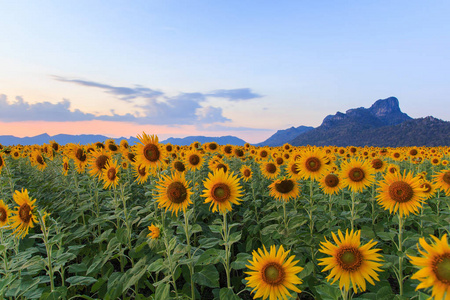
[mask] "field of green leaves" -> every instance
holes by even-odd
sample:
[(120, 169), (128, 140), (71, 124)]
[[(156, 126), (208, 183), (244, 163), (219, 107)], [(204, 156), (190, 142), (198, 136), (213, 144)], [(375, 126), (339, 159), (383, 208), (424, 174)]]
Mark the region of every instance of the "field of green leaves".
[(46, 145), (0, 147), (0, 298), (9, 299), (254, 299), (426, 299), (432, 296), (436, 299), (450, 299), (450, 249), (446, 235), (450, 233), (450, 147), (425, 148), (294, 147), (287, 144), (276, 148), (192, 143), (183, 147), (159, 143), (156, 137), (142, 134), (139, 144), (131, 146), (124, 141), (119, 145), (110, 140), (90, 145), (59, 145), (53, 141)]

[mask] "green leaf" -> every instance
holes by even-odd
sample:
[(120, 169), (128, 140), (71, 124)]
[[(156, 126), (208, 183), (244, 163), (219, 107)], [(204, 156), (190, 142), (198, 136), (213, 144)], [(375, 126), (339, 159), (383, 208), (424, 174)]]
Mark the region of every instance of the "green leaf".
[(219, 287), (219, 274), (214, 265), (208, 265), (203, 267), (201, 271), (199, 272), (194, 273), (193, 278), (194, 282), (195, 282), (200, 285), (203, 285), (208, 287), (215, 288)]
[(215, 238), (203, 238), (199, 240), (199, 243), (202, 248), (209, 248), (213, 247), (218, 244), (222, 240)]
[(219, 294), (220, 300), (239, 300), (240, 298), (234, 293), (232, 289), (227, 288), (223, 288), (221, 289)]
[(250, 264), (249, 259), (250, 261), (252, 257), (253, 256), (247, 253), (238, 253), (236, 259), (236, 260), (231, 263), (231, 268), (235, 269), (236, 270), (244, 269), (247, 267), (245, 266)]
[(155, 299), (169, 299), (170, 288), (170, 284), (161, 284), (156, 288), (155, 295)]
[(219, 250), (212, 248), (214, 249), (209, 249), (202, 253), (198, 259), (196, 265), (198, 266), (211, 264), (215, 264), (219, 262), (221, 257)]
[(94, 283), (98, 280), (92, 277), (84, 276), (73, 276), (68, 278), (65, 280), (71, 284), (71, 286), (76, 285), (89, 285)]
[(317, 287), (317, 292), (319, 293), (323, 300), (339, 300), (341, 296), (341, 294), (340, 290), (338, 286), (325, 284), (326, 285), (321, 285)]
[(241, 239), (241, 233), (239, 232), (234, 232), (236, 233), (232, 233), (229, 238), (229, 245), (231, 245), (237, 242)]

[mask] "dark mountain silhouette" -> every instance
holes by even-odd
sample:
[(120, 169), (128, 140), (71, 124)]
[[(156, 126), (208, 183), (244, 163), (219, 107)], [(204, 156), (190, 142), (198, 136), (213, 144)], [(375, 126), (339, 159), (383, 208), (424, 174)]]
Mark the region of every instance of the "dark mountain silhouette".
[(378, 100), (369, 109), (362, 108), (351, 109), (344, 113), (339, 112), (334, 115), (330, 115), (325, 118), (320, 126), (316, 128), (299, 135), (290, 141), (290, 144), (297, 146), (312, 145), (321, 146), (331, 145), (338, 146), (376, 146), (383, 147), (414, 146), (427, 146), (450, 145), (450, 135), (448, 134), (450, 127), (450, 122), (439, 120), (432, 117), (413, 119), (406, 114), (401, 112), (398, 99), (394, 97)]
[(189, 137), (181, 138), (169, 138), (161, 142), (162, 143), (169, 143), (177, 145), (189, 145), (193, 143), (194, 142), (198, 142), (202, 144), (204, 143), (213, 142), (213, 141), (219, 144), (220, 145), (225, 145), (229, 144), (232, 145), (243, 146), (246, 142), (243, 140), (239, 138), (232, 136), (213, 137), (197, 136), (187, 136)]
[(306, 126), (300, 126), (298, 127), (293, 127), (283, 130), (279, 130), (274, 134), (266, 140), (260, 143), (256, 144), (258, 146), (269, 146), (273, 147), (277, 146), (281, 146), (286, 143), (291, 141), (293, 139), (301, 134), (310, 130), (314, 129), (314, 127)]

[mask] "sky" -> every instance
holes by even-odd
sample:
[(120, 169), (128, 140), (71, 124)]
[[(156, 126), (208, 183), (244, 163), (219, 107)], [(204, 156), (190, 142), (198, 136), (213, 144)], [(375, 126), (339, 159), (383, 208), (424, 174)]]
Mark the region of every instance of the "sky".
[(327, 115), (357, 107), (369, 107), (377, 100), (393, 96), (399, 99), (401, 110), (414, 118), (430, 116), (449, 121), (450, 69), (450, 1), (301, 1), (240, 1), (179, 0), (149, 1), (1, 1), (0, 16), (0, 135), (31, 136), (42, 134), (102, 134), (110, 137), (135, 136), (142, 133), (157, 134), (160, 139), (197, 135), (212, 136), (234, 135), (251, 143), (261, 142), (279, 130), (303, 125), (318, 127)]

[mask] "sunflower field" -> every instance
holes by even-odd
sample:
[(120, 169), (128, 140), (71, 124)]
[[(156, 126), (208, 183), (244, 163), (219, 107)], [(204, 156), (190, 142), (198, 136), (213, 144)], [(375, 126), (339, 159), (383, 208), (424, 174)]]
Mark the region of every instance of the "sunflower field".
[(355, 147), (295, 147), (288, 144), (277, 147), (219, 145), (215, 142), (182, 146), (159, 143), (157, 136), (143, 133), (136, 145), (129, 145), (124, 139), (119, 145), (112, 140), (86, 145), (72, 144), (60, 145), (53, 141), (43, 145), (23, 146), (0, 146), (0, 299), (344, 299), (450, 299), (450, 247), (447, 240), (450, 229), (450, 147), (359, 148)]

